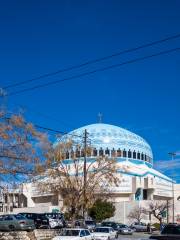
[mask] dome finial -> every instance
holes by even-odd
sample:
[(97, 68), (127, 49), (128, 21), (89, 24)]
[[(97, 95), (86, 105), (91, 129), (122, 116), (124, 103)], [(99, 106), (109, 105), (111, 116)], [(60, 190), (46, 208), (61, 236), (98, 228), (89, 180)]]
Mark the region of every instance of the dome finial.
[(103, 115), (100, 111), (98, 114), (98, 123), (102, 123), (102, 119)]

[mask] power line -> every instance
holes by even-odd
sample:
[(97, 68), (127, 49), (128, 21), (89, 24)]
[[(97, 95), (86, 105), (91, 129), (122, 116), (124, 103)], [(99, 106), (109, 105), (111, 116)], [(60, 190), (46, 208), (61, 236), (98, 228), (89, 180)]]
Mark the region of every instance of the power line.
[(41, 79), (55, 75), (75, 69), (77, 69), (91, 64), (99, 62), (116, 57), (123, 54), (132, 52), (145, 48), (159, 44), (165, 42), (175, 39), (180, 38), (180, 34), (176, 34), (176, 35), (171, 36), (163, 39), (147, 43), (139, 46), (124, 50), (121, 51), (107, 56), (91, 60), (85, 62), (77, 65), (73, 65), (73, 66), (61, 69), (58, 70), (53, 72), (44, 74), (34, 78), (16, 83), (8, 85), (3, 87), (3, 89), (8, 89), (14, 87), (15, 87), (26, 84), (27, 83), (33, 82), (33, 81)]
[(93, 74), (99, 72), (101, 72), (118, 67), (122, 67), (121, 66), (130, 64), (145, 60), (146, 59), (152, 58), (158, 56), (166, 54), (173, 52), (179, 51), (180, 49), (180, 48), (174, 48), (169, 50), (163, 51), (149, 55), (142, 57), (137, 58), (120, 63), (97, 69), (87, 72), (81, 74), (73, 75), (73, 76), (62, 79), (57, 80), (45, 83), (46, 84), (40, 84), (33, 87), (27, 88), (17, 91), (12, 92), (6, 95), (10, 96), (19, 94), (24, 92), (31, 91), (36, 89), (41, 88), (48, 86), (57, 84), (63, 82), (68, 81), (79, 78)]
[(83, 136), (72, 133), (62, 131), (47, 127), (42, 126), (40, 125), (34, 124), (35, 127), (43, 130), (53, 132), (57, 134), (57, 133), (62, 135), (66, 135), (70, 136), (75, 137), (83, 138)]
[[(57, 135), (57, 133), (63, 135), (70, 135), (71, 136), (83, 138), (83, 136), (72, 133), (67, 132), (58, 130), (56, 129), (51, 128), (42, 126), (37, 124), (33, 124), (34, 127), (40, 129), (56, 133)], [(5, 119), (10, 120), (10, 117), (5, 117)]]
[(58, 119), (47, 114), (45, 114), (41, 112), (35, 110), (31, 107), (19, 104), (21, 106), (19, 107), (26, 108), (32, 112), (43, 117), (43, 118), (52, 120), (62, 124), (62, 125), (67, 126), (72, 128), (76, 128), (75, 127), (62, 121), (63, 120)]

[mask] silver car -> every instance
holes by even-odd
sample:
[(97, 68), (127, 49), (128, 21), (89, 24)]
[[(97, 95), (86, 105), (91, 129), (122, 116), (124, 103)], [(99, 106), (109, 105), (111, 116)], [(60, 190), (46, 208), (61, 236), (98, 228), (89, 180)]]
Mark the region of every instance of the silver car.
[(24, 230), (34, 230), (35, 228), (34, 221), (27, 218), (19, 214), (9, 214), (7, 215), (1, 215), (0, 218), (0, 230), (7, 231)]
[(128, 235), (132, 235), (134, 231), (132, 230), (134, 229), (132, 229), (126, 225), (124, 224), (118, 224), (118, 234)]
[(136, 222), (135, 223), (131, 225), (131, 229), (132, 229), (137, 232), (146, 232), (147, 230), (147, 225), (145, 223), (139, 222), (141, 223)]

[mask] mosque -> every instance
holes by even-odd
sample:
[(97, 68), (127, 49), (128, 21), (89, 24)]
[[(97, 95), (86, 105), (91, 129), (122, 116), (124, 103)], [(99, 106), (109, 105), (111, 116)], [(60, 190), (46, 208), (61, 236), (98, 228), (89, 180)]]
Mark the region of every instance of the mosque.
[[(82, 143), (82, 137), (86, 129), (88, 136), (88, 138), (92, 147), (92, 150), (87, 157), (87, 161), (91, 161), (100, 156), (107, 156), (110, 158), (115, 158), (118, 166), (118, 172), (122, 180), (118, 187), (113, 187), (114, 201), (147, 200), (167, 200), (172, 198), (172, 179), (159, 172), (153, 168), (153, 154), (150, 145), (141, 137), (125, 129), (112, 125), (100, 123), (85, 126), (75, 130), (57, 140), (56, 144), (61, 141), (65, 141), (69, 138), (78, 143)], [(69, 160), (75, 157), (83, 157), (84, 151), (78, 148), (66, 153), (66, 159)]]
[[(121, 178), (119, 185), (112, 188), (111, 191), (111, 199), (116, 207), (116, 212), (114, 219), (127, 224), (127, 216), (131, 209), (150, 200), (172, 200), (173, 196), (173, 182), (170, 178), (153, 168), (153, 154), (150, 146), (146, 140), (134, 133), (120, 127), (108, 124), (100, 123), (96, 123), (76, 129), (65, 135), (56, 141), (55, 145), (62, 141), (65, 141), (70, 138), (78, 143), (81, 143), (83, 135), (86, 129), (91, 146), (91, 151), (87, 157), (87, 162), (95, 159), (100, 156), (107, 156), (110, 158), (115, 158), (117, 163), (118, 173)], [(35, 188), (32, 182), (24, 187), (22, 191), (24, 196), (26, 197), (26, 206), (30, 210), (40, 212), (47, 211), (51, 211), (54, 209), (61, 209), (63, 205), (63, 200), (59, 195), (55, 195), (51, 193), (43, 194), (37, 191), (36, 186)], [(76, 157), (79, 158), (84, 157), (84, 150), (79, 148), (77, 149), (73, 149), (69, 152), (66, 152), (66, 161), (70, 164), (72, 158)]]

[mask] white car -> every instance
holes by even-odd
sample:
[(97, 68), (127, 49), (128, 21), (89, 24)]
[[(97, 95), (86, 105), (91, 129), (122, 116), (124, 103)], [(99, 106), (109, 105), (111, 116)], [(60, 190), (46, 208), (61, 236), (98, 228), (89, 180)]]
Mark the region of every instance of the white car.
[(52, 240), (92, 240), (94, 239), (92, 235), (91, 234), (88, 229), (74, 228), (68, 228), (70, 229), (66, 228), (68, 229), (64, 229), (60, 235), (53, 238)]
[(113, 228), (109, 227), (99, 227), (95, 228), (95, 229), (93, 233), (93, 236), (95, 240), (109, 240), (114, 239), (118, 237), (117, 230), (116, 232)]

